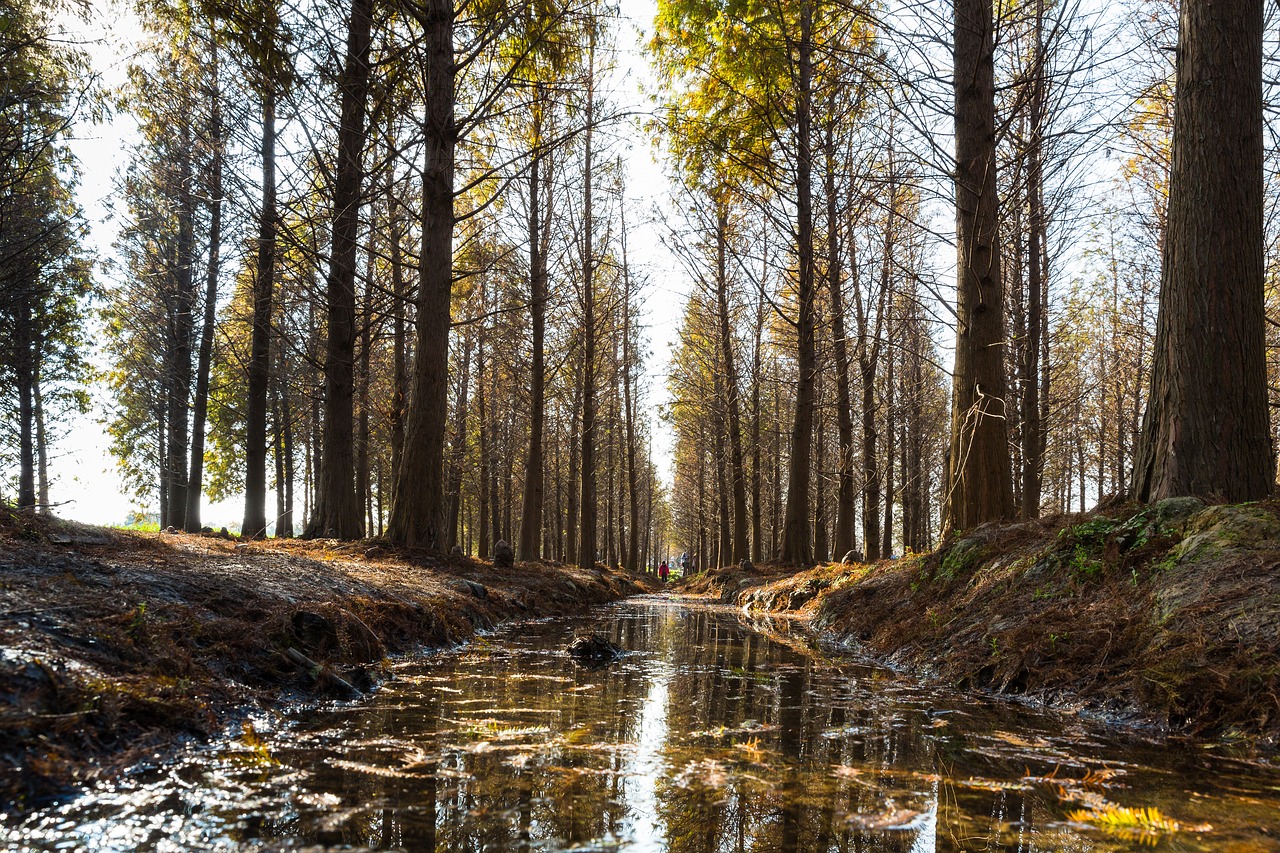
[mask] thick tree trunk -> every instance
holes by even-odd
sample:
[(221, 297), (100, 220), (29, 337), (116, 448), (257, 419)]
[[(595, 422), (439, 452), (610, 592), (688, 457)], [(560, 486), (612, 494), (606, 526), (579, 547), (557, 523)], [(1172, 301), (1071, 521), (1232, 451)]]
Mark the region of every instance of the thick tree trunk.
[(263, 114), (261, 148), (263, 179), (263, 196), (260, 216), (255, 276), (250, 355), (247, 372), (246, 440), (245, 453), (245, 510), (241, 533), (245, 538), (263, 538), (266, 534), (266, 478), (267, 424), (273, 283), (278, 225), (275, 155), (276, 92), (269, 85), (263, 95)]
[(1004, 299), (998, 244), (993, 48), (993, 13), (991, 0), (955, 0), (954, 82), (955, 92), (957, 237), (957, 337), (953, 383), (950, 452), (949, 499), (944, 530), (966, 530), (986, 521), (1009, 519), (1013, 514), (1011, 475), (1005, 411), (1006, 383), (1004, 364)]
[(797, 276), (797, 365), (796, 406), (791, 438), (789, 477), (782, 541), (779, 558), (782, 562), (805, 565), (812, 563), (811, 520), (809, 514), (809, 491), (811, 475), (815, 369), (814, 290), (811, 169), (812, 4), (807, 0), (802, 0), (798, 49), (798, 70), (796, 110)]
[(454, 148), (456, 139), (454, 111), (453, 2), (431, 0), (424, 4), (422, 19), (426, 52), (427, 102), (422, 131), (427, 153), (422, 182), (422, 235), (417, 320), (417, 342), (406, 428), (406, 445), (388, 528), (388, 538), (398, 543), (441, 549), (445, 540), (445, 511), (443, 475), (452, 274)]
[(352, 539), (360, 538), (364, 531), (361, 512), (362, 496), (356, 488), (354, 450), (354, 371), (356, 332), (356, 299), (355, 288), (360, 209), (362, 200), (362, 160), (367, 134), (365, 114), (369, 85), (369, 69), (373, 0), (351, 0), (345, 61), (339, 88), (341, 97), (337, 163), (334, 177), (332, 248), (326, 287), (327, 331), (324, 404), (324, 454), (319, 479), (315, 515), (308, 524), (307, 535)]
[(1185, 0), (1181, 7), (1172, 160), (1152, 384), (1135, 471), (1136, 497), (1146, 502), (1185, 494), (1236, 501), (1259, 500), (1273, 493), (1275, 468), (1269, 430), (1265, 354), (1264, 297), (1262, 62), (1263, 5), (1261, 0)]

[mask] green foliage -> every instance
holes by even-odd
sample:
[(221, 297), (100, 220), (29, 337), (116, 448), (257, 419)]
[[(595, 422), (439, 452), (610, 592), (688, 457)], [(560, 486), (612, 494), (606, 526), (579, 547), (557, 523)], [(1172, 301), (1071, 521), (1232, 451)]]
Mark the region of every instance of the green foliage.
[(93, 294), (90, 260), (83, 247), (84, 217), (73, 199), (78, 167), (66, 144), (68, 130), (78, 111), (94, 105), (94, 92), (79, 81), (87, 79), (87, 57), (65, 39), (57, 8), (29, 0), (5, 5), (0, 11), (0, 154), (0, 392), (4, 411), (13, 413), (0, 437), (0, 464), (6, 482), (26, 460), (19, 459), (18, 437), (25, 429), (42, 438), (30, 415), (23, 425), (18, 398), (34, 399), (42, 407), (45, 445), (54, 437), (49, 433), (69, 414), (86, 411), (89, 400), (81, 384), (89, 371), (85, 360), (84, 311)]

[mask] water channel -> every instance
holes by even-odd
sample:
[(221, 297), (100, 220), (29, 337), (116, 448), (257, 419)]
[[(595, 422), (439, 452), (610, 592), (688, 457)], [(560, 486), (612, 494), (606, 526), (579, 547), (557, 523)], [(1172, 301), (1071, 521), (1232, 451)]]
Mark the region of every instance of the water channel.
[[(1171, 742), (1087, 720), (925, 687), (912, 678), (820, 648), (798, 627), (786, 621), (755, 621), (733, 610), (650, 596), (603, 608), (585, 620), (550, 620), (505, 628), (456, 651), (402, 660), (394, 666), (396, 677), (365, 702), (302, 708), (281, 718), (259, 719), (238, 739), (147, 771), (0, 829), (8, 850), (402, 849), (420, 851), (844, 851), (1061, 850), (1280, 851), (1280, 766), (1238, 748)], [(604, 669), (577, 666), (561, 651), (576, 629), (609, 635), (629, 653)]]

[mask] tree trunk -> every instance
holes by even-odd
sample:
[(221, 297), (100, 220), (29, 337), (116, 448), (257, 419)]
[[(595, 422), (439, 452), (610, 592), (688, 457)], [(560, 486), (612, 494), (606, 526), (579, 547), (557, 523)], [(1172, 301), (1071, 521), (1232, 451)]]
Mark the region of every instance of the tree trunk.
[(1022, 372), (1021, 439), (1022, 470), (1021, 475), (1021, 517), (1025, 520), (1037, 519), (1040, 513), (1044, 426), (1040, 421), (1039, 375), (1041, 336), (1041, 292), (1043, 285), (1043, 243), (1046, 227), (1043, 203), (1043, 168), (1044, 76), (1046, 72), (1043, 53), (1044, 0), (1036, 0), (1035, 55), (1036, 70), (1029, 107), (1030, 121), (1027, 186), (1028, 204), (1028, 247), (1027, 336), (1023, 356)]
[(987, 521), (1009, 519), (1013, 513), (1010, 461), (1006, 430), (1004, 348), (1004, 299), (998, 244), (993, 48), (993, 13), (991, 0), (955, 0), (954, 82), (955, 92), (957, 240), (957, 338), (953, 379), (949, 500), (944, 530), (965, 530)]
[(452, 274), (454, 148), (456, 135), (454, 108), (453, 2), (429, 0), (422, 9), (426, 55), (427, 101), (422, 130), (427, 153), (422, 180), (422, 230), (417, 321), (417, 342), (406, 428), (406, 444), (387, 535), (393, 542), (439, 549), (445, 544), (445, 515), (443, 475)]
[(833, 349), (836, 372), (836, 408), (838, 439), (838, 483), (835, 528), (833, 536), (833, 559), (839, 559), (855, 547), (856, 483), (854, 475), (853, 422), (851, 406), (851, 391), (841, 275), (839, 234), (835, 179), (837, 165), (833, 129), (828, 126), (825, 140), (826, 168), (827, 240), (828, 252), (827, 269), (832, 318)]
[(188, 480), (188, 406), (191, 392), (192, 352), (195, 295), (194, 272), (194, 236), (195, 196), (191, 155), (190, 98), (183, 96), (184, 114), (179, 121), (178, 204), (177, 218), (176, 267), (173, 271), (174, 289), (170, 320), (172, 337), (167, 381), (168, 433), (166, 444), (166, 469), (169, 480), (167, 517), (171, 525), (184, 527), (187, 514)]
[[(542, 227), (541, 174), (541, 110), (535, 104), (534, 113), (532, 162), (530, 168), (528, 226), (529, 252), (530, 305), (532, 341), (530, 388), (530, 412), (529, 443), (525, 469), (525, 483), (520, 536), (517, 553), (521, 560), (537, 560), (540, 556), (545, 495), (544, 462), (545, 400), (545, 328), (547, 297), (547, 273), (546, 242)], [(541, 84), (537, 84), (537, 91), (541, 93)]]
[(18, 297), (19, 305), (14, 312), (17, 354), (15, 368), (19, 401), (19, 468), (18, 509), (34, 509), (36, 505), (34, 418), (34, 383), (36, 352), (30, 298), (24, 293)]
[(592, 187), (593, 177), (594, 69), (594, 34), (589, 47), (585, 142), (583, 237), (582, 249), (583, 353), (581, 466), (581, 496), (578, 565), (583, 568), (594, 568), (596, 560), (596, 522), (597, 518), (595, 464), (594, 460), (596, 415), (595, 367), (596, 345), (594, 280)]
[(461, 515), (463, 469), (465, 460), (467, 432), (467, 413), (468, 407), (471, 346), (471, 336), (467, 334), (464, 341), (462, 365), (455, 404), (455, 415), (448, 489), (448, 511), (446, 547), (451, 550), (458, 542), (458, 534)]
[(222, 224), (223, 174), (223, 131), (221, 115), (221, 94), (218, 79), (218, 56), (215, 37), (212, 41), (211, 72), (213, 80), (213, 101), (210, 120), (211, 156), (208, 191), (210, 214), (208, 251), (203, 312), (192, 415), (190, 461), (186, 507), (185, 530), (198, 533), (202, 526), (201, 513), (201, 500), (203, 488), (203, 469), (210, 377), (216, 316)]
[(1264, 300), (1262, 67), (1263, 3), (1259, 0), (1185, 0), (1181, 8), (1172, 160), (1152, 384), (1135, 471), (1136, 496), (1144, 502), (1192, 494), (1236, 502), (1263, 499), (1273, 492), (1275, 478), (1269, 424), (1265, 353)]
[[(629, 527), (624, 566), (629, 571), (639, 571), (639, 537), (640, 523), (637, 454), (636, 416), (633, 395), (631, 324), (632, 303), (628, 261), (625, 218), (621, 222), (622, 269), (624, 290), (623, 299), (623, 380), (628, 504), (629, 512)], [(619, 214), (625, 217), (623, 207)]]
[(486, 408), (485, 380), (486, 374), (485, 346), (487, 327), (482, 322), (477, 345), (477, 375), (476, 400), (479, 440), (479, 479), (478, 494), (479, 534), (478, 538), (479, 556), (486, 557), (491, 554), (490, 528), (488, 523), (489, 515), (489, 505), (488, 486), (490, 469), (488, 456), (490, 439)]
[(351, 0), (345, 60), (339, 87), (341, 97), (337, 163), (334, 178), (332, 248), (326, 287), (327, 330), (324, 403), (324, 453), (319, 480), (315, 515), (308, 525), (307, 535), (354, 539), (363, 536), (362, 495), (357, 491), (354, 466), (354, 371), (356, 331), (356, 300), (355, 287), (360, 211), (362, 199), (362, 157), (367, 135), (365, 112), (369, 86), (369, 69), (373, 0)]
[(812, 563), (809, 506), (809, 491), (811, 471), (815, 373), (814, 306), (811, 170), (812, 6), (809, 0), (802, 0), (798, 52), (798, 71), (796, 109), (797, 162), (796, 169), (797, 261), (798, 265), (797, 288), (798, 313), (797, 324), (797, 365), (796, 406), (791, 438), (789, 478), (782, 542), (779, 557), (782, 562), (803, 565)]
[(720, 200), (717, 204), (717, 300), (721, 356), (726, 395), (733, 504), (733, 524), (731, 562), (735, 564), (748, 556), (749, 545), (746, 491), (746, 477), (742, 444), (739, 384), (731, 330), (726, 257), (727, 245), (728, 212), (726, 203)]
[(37, 360), (33, 373), (32, 392), (34, 407), (33, 411), (36, 466), (36, 477), (37, 511), (47, 513), (51, 511), (49, 490), (50, 486), (48, 470), (48, 448), (40, 372), (41, 360)]
[(255, 275), (250, 357), (247, 369), (247, 387), (245, 466), (245, 510), (241, 533), (245, 538), (264, 538), (266, 534), (266, 479), (267, 423), (273, 283), (278, 225), (275, 156), (276, 91), (269, 84), (263, 95), (263, 121), (261, 144), (263, 196), (260, 217)]

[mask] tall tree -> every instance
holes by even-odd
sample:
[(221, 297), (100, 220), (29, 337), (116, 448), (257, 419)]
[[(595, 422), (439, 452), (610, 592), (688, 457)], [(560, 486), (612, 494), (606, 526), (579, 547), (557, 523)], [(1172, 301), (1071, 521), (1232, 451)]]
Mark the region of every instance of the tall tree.
[(1263, 130), (1262, 69), (1263, 5), (1261, 0), (1184, 0), (1180, 17), (1172, 160), (1153, 376), (1135, 470), (1135, 496), (1149, 502), (1176, 495), (1198, 495), (1240, 501), (1264, 498), (1274, 489), (1274, 468), (1267, 410), (1263, 275)]
[(373, 0), (352, 0), (349, 12), (345, 60), (339, 86), (341, 103), (338, 133), (338, 155), (334, 179), (331, 258), (326, 284), (327, 334), (324, 405), (323, 453), (314, 516), (308, 524), (307, 535), (354, 539), (363, 535), (361, 500), (356, 491), (353, 451), (355, 445), (353, 428), (354, 370), (356, 329), (355, 314), (355, 288), (359, 214), (362, 198), (363, 153), (368, 133), (365, 118), (369, 89)]
[(957, 328), (953, 389), (947, 511), (944, 530), (965, 530), (984, 522), (1011, 518), (1014, 509), (1005, 410), (1006, 391), (1003, 287), (999, 253), (997, 212), (993, 10), (991, 0), (955, 0), (953, 56), (956, 152), (955, 175), (958, 262), (956, 276)]
[(447, 407), (450, 310), (453, 271), (452, 248), (454, 225), (454, 162), (457, 133), (455, 110), (454, 6), (451, 0), (426, 0), (412, 9), (423, 30), (426, 103), (421, 129), (426, 150), (422, 178), (422, 228), (417, 301), (417, 331), (411, 393), (407, 409), (405, 445), (387, 535), (396, 542), (442, 549), (446, 538), (446, 504), (444, 492), (444, 450)]

